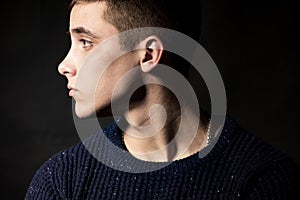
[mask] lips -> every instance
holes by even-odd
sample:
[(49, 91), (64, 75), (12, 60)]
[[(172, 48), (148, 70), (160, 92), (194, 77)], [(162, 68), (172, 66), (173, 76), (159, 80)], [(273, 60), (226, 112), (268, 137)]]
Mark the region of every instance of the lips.
[(73, 89), (69, 91), (69, 96), (71, 97), (75, 94), (76, 90)]
[(69, 96), (71, 96), (72, 97), (78, 90), (73, 87), (74, 86), (68, 85), (67, 87), (70, 91), (69, 92)]

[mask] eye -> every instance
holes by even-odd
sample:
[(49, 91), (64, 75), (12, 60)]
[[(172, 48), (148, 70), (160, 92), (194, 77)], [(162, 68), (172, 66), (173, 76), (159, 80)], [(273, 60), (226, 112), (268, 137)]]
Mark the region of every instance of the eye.
[(84, 49), (85, 48), (89, 48), (93, 46), (93, 43), (90, 41), (83, 39), (78, 40), (82, 43)]

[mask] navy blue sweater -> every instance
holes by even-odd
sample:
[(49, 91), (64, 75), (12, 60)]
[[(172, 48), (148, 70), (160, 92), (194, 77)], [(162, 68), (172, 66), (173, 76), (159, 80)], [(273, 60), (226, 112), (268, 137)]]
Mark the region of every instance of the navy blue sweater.
[[(298, 199), (296, 195), (296, 183), (299, 178), (299, 172), (297, 166), (286, 155), (252, 135), (244, 131), (231, 119), (227, 118), (222, 132), (217, 143), (209, 154), (200, 159), (197, 153), (189, 157), (169, 163), (151, 163), (136, 159), (127, 152), (118, 128), (115, 123), (105, 128), (103, 132), (97, 133), (82, 143), (61, 152), (54, 156), (43, 164), (34, 176), (24, 199), (44, 199), (48, 200), (55, 199), (103, 199), (107, 200), (116, 199), (160, 199), (245, 199)], [(149, 166), (155, 167), (143, 173), (134, 173), (129, 171)], [(113, 148), (114, 144), (121, 148)], [(110, 142), (105, 139), (108, 138)]]

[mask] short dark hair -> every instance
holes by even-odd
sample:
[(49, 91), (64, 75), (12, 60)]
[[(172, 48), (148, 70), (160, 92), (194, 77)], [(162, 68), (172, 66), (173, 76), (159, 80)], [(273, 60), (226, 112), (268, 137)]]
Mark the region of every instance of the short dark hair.
[(115, 26), (120, 32), (143, 27), (160, 27), (172, 29), (178, 31), (187, 35), (196, 40), (198, 40), (200, 36), (201, 28), (201, 0), (186, 1), (172, 0), (71, 0), (70, 8), (77, 4), (83, 3), (106, 2), (107, 6), (107, 9), (104, 13), (104, 19), (108, 22)]
[[(172, 0), (71, 0), (70, 9), (75, 5), (83, 3), (105, 2), (108, 8), (104, 11), (103, 18), (108, 22), (113, 25), (121, 32), (144, 27), (160, 27), (175, 30), (187, 35), (197, 41), (199, 40), (201, 29), (201, 0), (186, 1)], [(135, 42), (127, 38), (120, 38), (121, 45), (126, 49), (132, 50), (138, 42), (152, 34), (153, 33), (136, 32), (138, 33), (134, 33)], [(178, 67), (173, 66), (176, 70), (181, 72), (183, 75), (187, 75), (187, 69), (190, 67), (182, 67), (183, 61), (182, 63), (178, 57), (176, 65), (182, 65)], [(170, 57), (170, 55), (174, 61), (174, 56), (165, 52), (163, 58)], [(170, 64), (163, 61), (161, 63)]]

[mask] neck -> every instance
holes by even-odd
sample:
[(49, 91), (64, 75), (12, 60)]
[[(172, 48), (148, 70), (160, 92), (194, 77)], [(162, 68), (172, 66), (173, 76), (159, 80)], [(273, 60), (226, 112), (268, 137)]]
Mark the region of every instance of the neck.
[[(206, 131), (207, 133), (207, 128), (206, 124), (201, 122), (198, 116), (195, 115), (194, 111), (186, 107), (182, 108), (173, 94), (163, 87), (159, 85), (150, 84), (145, 86), (146, 93), (142, 99), (130, 105), (130, 112), (125, 115), (125, 119), (129, 122), (129, 126), (124, 131), (124, 142), (129, 152), (134, 156), (142, 160), (157, 162), (164, 162), (178, 160), (189, 156), (197, 152), (206, 146), (207, 142)], [(154, 95), (157, 98), (153, 98)]]

